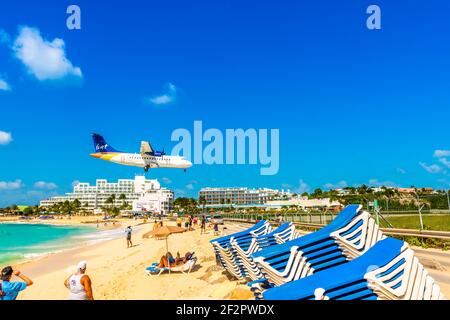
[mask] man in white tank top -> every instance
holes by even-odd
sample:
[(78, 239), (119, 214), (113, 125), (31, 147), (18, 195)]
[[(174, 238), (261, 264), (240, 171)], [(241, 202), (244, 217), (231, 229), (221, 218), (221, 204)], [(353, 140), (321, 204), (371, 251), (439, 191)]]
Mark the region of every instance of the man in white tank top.
[(86, 261), (80, 261), (77, 266), (77, 272), (65, 280), (64, 285), (68, 288), (70, 292), (69, 296), (69, 300), (94, 300), (92, 290), (91, 281), (89, 277), (85, 274), (87, 266)]

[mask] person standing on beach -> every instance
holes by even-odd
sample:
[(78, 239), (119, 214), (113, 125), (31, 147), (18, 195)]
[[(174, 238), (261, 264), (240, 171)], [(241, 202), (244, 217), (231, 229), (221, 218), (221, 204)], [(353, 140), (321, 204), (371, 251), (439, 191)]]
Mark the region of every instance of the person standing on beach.
[(189, 215), (186, 215), (184, 218), (184, 226), (186, 231), (190, 230), (189, 229)]
[(193, 216), (191, 215), (189, 215), (189, 221), (188, 219), (189, 225), (189, 230), (191, 231), (193, 230), (192, 226), (193, 222)]
[(214, 222), (214, 234), (215, 236), (219, 235), (219, 230), (218, 223), (216, 222)]
[(205, 233), (206, 231), (206, 219), (205, 215), (203, 215), (201, 221), (201, 234)]
[(85, 274), (87, 266), (86, 261), (80, 261), (77, 266), (77, 272), (65, 280), (64, 285), (68, 288), (70, 292), (69, 296), (69, 300), (94, 300), (93, 296), (91, 280), (89, 276)]
[(277, 222), (279, 227), (282, 223), (282, 219), (283, 220), (281, 215), (280, 213), (277, 217)]
[[(1, 272), (1, 278), (2, 282), (0, 284), (0, 300), (16, 300), (17, 296), (18, 296), (19, 292), (25, 290), (29, 286), (33, 284), (33, 281), (19, 271), (17, 269), (15, 272), (11, 266), (6, 266)], [(10, 282), (13, 275), (18, 277), (25, 282)]]
[(125, 231), (126, 233), (127, 244), (127, 248), (129, 248), (133, 246), (131, 239), (132, 231), (132, 230), (131, 226), (128, 226)]

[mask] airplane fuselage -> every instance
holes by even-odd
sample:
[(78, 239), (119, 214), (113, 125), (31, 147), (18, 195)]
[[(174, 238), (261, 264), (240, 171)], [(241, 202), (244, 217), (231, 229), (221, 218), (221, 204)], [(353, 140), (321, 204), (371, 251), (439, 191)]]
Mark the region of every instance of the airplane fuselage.
[(93, 157), (119, 164), (123, 165), (140, 167), (145, 168), (175, 168), (186, 169), (191, 167), (192, 163), (182, 157), (178, 156), (172, 156), (164, 155), (160, 156), (148, 155), (147, 154), (143, 155), (135, 153), (109, 152), (99, 152), (91, 154)]

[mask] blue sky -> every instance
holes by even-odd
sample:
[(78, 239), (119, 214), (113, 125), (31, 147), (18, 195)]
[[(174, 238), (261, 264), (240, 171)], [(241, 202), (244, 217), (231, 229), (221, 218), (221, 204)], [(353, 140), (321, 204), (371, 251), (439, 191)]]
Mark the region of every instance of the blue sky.
[[(261, 176), (259, 165), (197, 165), (186, 172), (170, 169), (151, 170), (146, 176), (160, 179), (179, 196), (196, 196), (199, 188), (206, 186), (238, 186), (284, 188), (299, 191), (355, 184), (450, 187), (449, 162), (450, 77), (449, 4), (445, 1), (244, 1), (57, 1), (33, 2), (18, 0), (0, 4), (0, 168), (0, 206), (15, 203), (34, 203), (43, 197), (70, 191), (73, 180), (94, 182), (96, 178), (131, 178), (142, 170), (113, 164), (89, 157), (93, 149), (90, 132), (101, 132), (110, 144), (119, 150), (138, 151), (141, 139), (150, 140), (155, 147), (169, 151), (176, 144), (170, 140), (172, 131), (178, 128), (193, 130), (193, 121), (202, 120), (204, 128), (280, 129), (280, 169), (277, 175)], [(368, 30), (366, 8), (374, 3), (380, 6), (382, 14), (382, 30)], [(81, 9), (81, 30), (68, 30), (66, 26), (66, 7), (76, 3)], [(23, 50), (28, 41), (35, 43), (45, 59), (38, 59)], [(47, 52), (46, 45), (55, 49)]]

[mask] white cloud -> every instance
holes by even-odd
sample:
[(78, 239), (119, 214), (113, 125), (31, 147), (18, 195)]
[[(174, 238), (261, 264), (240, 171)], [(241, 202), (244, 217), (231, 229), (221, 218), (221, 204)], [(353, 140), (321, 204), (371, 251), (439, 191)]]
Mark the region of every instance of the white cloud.
[(448, 158), (441, 157), (443, 158), (439, 158), (439, 161), (448, 168), (450, 168), (450, 161), (448, 160), (446, 159)]
[(10, 182), (4, 181), (0, 181), (0, 190), (14, 190), (19, 189), (23, 187), (22, 181), (20, 179), (16, 179), (15, 181)]
[(344, 188), (348, 186), (347, 182), (344, 180), (342, 180), (335, 184), (331, 183), (328, 183), (323, 186), (328, 189), (331, 189)]
[(292, 191), (298, 194), (303, 194), (305, 192), (309, 192), (310, 190), (310, 186), (301, 179), (300, 178), (298, 187)]
[(194, 185), (191, 183), (190, 183), (186, 185), (186, 188), (190, 190), (193, 190), (194, 189)]
[(80, 183), (80, 181), (78, 180), (74, 180), (71, 185), (73, 187), (74, 187)]
[(438, 158), (445, 157), (446, 157), (450, 156), (450, 150), (435, 150), (433, 156)]
[(176, 198), (181, 197), (186, 197), (187, 195), (186, 191), (182, 189), (175, 189), (174, 191), (174, 195)]
[(197, 180), (193, 180), (189, 181), (187, 185), (184, 187), (189, 190), (193, 190), (195, 188), (195, 184), (199, 183), (198, 182)]
[(19, 28), (19, 34), (15, 40), (12, 48), (16, 58), (20, 60), (26, 67), (29, 73), (36, 77), (39, 80), (49, 80), (60, 79), (69, 76), (82, 77), (82, 73), (80, 68), (75, 66), (67, 59), (65, 49), (65, 44), (62, 39), (56, 38), (51, 41), (43, 39), (38, 29), (26, 26)]
[(164, 177), (161, 179), (163, 183), (167, 184), (171, 184), (172, 182), (172, 180), (166, 177)]
[(12, 137), (11, 133), (2, 131), (0, 131), (0, 145), (6, 145), (10, 143), (13, 140)]
[(399, 172), (401, 174), (406, 174), (406, 170), (405, 170), (401, 168), (398, 168), (396, 169), (398, 173)]
[(380, 181), (377, 179), (369, 179), (368, 185), (374, 187), (379, 187), (383, 186), (390, 187), (398, 187), (398, 186), (395, 182), (389, 181)]
[(427, 164), (423, 162), (419, 162), (419, 165), (423, 168), (428, 172), (434, 174), (442, 172), (442, 167), (436, 164), (428, 165)]
[(170, 96), (163, 94), (165, 95), (158, 96), (150, 99), (151, 102), (156, 105), (162, 105), (170, 103), (172, 100)]
[(438, 159), (438, 160), (444, 167), (438, 164), (434, 164), (428, 165), (427, 163), (423, 162), (419, 162), (419, 165), (423, 168), (429, 173), (434, 174), (442, 173), (442, 174), (447, 176), (448, 172), (445, 168), (450, 168), (450, 161), (446, 158), (450, 156), (450, 150), (444, 150), (438, 149), (433, 152), (433, 157)]
[(450, 168), (450, 161), (446, 158), (449, 157), (450, 157), (450, 150), (435, 150), (433, 156), (433, 157), (438, 158), (439, 162), (445, 166), (445, 167)]
[(149, 102), (155, 105), (165, 105), (175, 101), (177, 92), (177, 89), (175, 85), (171, 83), (167, 83), (167, 92), (161, 95), (153, 97), (149, 99)]
[(10, 85), (3, 79), (0, 78), (0, 91), (10, 91), (11, 89)]
[(2, 195), (0, 198), (0, 207), (8, 206), (12, 204), (27, 205), (32, 205), (39, 204), (39, 201), (58, 195), (56, 192), (48, 190), (25, 190), (21, 188), (19, 189), (9, 190), (2, 193)]
[(41, 189), (45, 189), (49, 190), (56, 189), (58, 187), (55, 183), (51, 182), (39, 181), (34, 184), (35, 189), (36, 188)]

